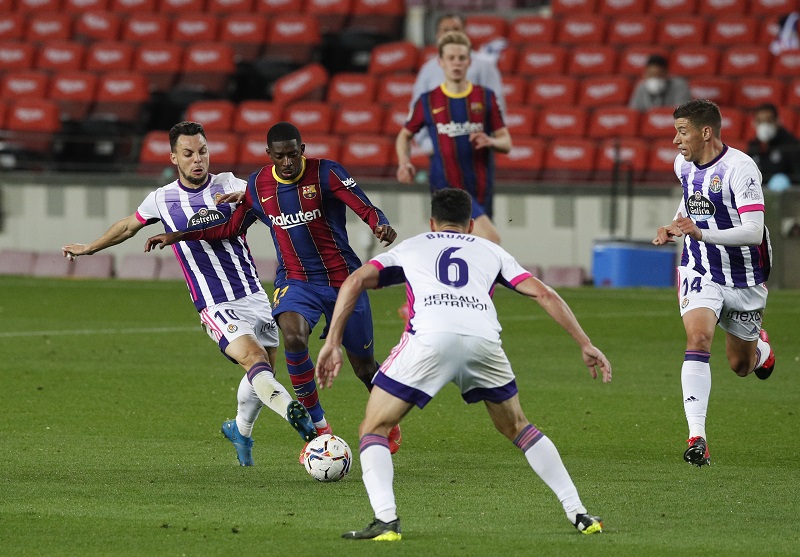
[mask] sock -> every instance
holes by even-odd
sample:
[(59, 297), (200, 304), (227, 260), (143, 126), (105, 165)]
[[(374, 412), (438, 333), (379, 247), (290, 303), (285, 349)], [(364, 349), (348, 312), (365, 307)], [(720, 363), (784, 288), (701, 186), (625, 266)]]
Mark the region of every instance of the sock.
[(248, 379), (247, 374), (245, 374), (240, 383), (237, 394), (238, 407), (237, 408), (236, 423), (240, 434), (246, 437), (251, 437), (253, 425), (259, 414), (263, 404), (255, 392)]
[(757, 341), (756, 356), (756, 363), (754, 369), (757, 369), (764, 365), (769, 356), (771, 352), (771, 346), (766, 342), (759, 337)]
[(292, 399), (287, 390), (275, 379), (273, 370), (268, 362), (261, 362), (252, 366), (248, 371), (246, 375), (254, 390), (261, 402), (279, 415), (286, 419), (287, 408)]
[(296, 353), (285, 351), (285, 356), (289, 375), (297, 398), (304, 406), (308, 411), (315, 425), (324, 421), (324, 412), (318, 400), (318, 393), (315, 381), (315, 367), (309, 355), (308, 349)]
[(370, 503), (373, 509), (375, 518), (385, 522), (390, 522), (397, 519), (395, 498), (393, 491), (393, 464), (387, 438), (379, 435), (367, 433), (360, 439), (359, 450), (359, 456), (362, 469), (362, 479), (369, 497)]
[(581, 502), (576, 488), (563, 464), (557, 449), (550, 439), (530, 423), (523, 430), (514, 441), (515, 445), (522, 450), (530, 466), (554, 493), (561, 503), (566, 514), (571, 523), (575, 524), (577, 514), (584, 514), (588, 512)]
[(683, 390), (684, 408), (689, 430), (689, 438), (700, 436), (707, 440), (705, 426), (708, 403), (711, 387), (710, 352), (687, 350), (681, 372), (681, 381)]

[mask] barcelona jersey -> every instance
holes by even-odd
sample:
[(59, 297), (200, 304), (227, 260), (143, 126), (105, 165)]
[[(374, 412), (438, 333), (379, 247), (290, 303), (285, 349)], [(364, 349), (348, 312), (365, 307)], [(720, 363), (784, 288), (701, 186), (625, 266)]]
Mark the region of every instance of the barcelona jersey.
[(471, 84), (464, 93), (455, 94), (447, 90), (444, 85), (421, 95), (415, 104), (405, 126), (413, 135), (425, 126), (430, 134), (434, 150), (430, 171), (431, 190), (453, 187), (468, 191), (476, 201), (484, 207), (487, 215), (491, 217), (491, 204), (494, 176), (494, 155), (492, 149), (475, 149), (468, 138), (471, 133), (483, 132), (489, 135), (505, 126), (494, 92), (489, 89)]
[(303, 157), (301, 174), (292, 183), (280, 178), (272, 166), (266, 166), (249, 177), (245, 198), (227, 222), (186, 234), (184, 240), (201, 239), (207, 240), (227, 238), (241, 234), (256, 220), (260, 220), (270, 228), (279, 263), (275, 282), (277, 286), (285, 279), (294, 279), (314, 284), (339, 287), (349, 275), (361, 266), (361, 262), (349, 244), (346, 228), (346, 208), (350, 207), (373, 231), (376, 226), (390, 224), (384, 214), (374, 206), (345, 169), (336, 161)]

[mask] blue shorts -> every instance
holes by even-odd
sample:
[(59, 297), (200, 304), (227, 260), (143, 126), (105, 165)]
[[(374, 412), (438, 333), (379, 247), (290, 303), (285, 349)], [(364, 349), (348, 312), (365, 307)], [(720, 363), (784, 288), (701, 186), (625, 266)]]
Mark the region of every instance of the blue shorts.
[[(280, 314), (286, 312), (294, 312), (303, 316), (313, 331), (321, 316), (325, 314), (326, 324), (320, 338), (326, 337), (339, 289), (334, 287), (317, 285), (297, 280), (276, 280), (272, 311), (273, 317), (277, 320)], [(371, 357), (374, 351), (373, 332), (373, 324), (368, 294), (364, 291), (358, 299), (352, 315), (349, 319), (344, 331), (342, 344), (350, 352), (360, 357)]]

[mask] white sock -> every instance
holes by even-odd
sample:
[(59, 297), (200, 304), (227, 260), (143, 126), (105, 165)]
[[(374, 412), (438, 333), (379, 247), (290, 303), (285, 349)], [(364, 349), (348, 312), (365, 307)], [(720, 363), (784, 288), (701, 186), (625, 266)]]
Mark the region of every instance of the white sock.
[(314, 425), (317, 430), (321, 430), (327, 427), (328, 425), (327, 419), (323, 417), (322, 420), (318, 421), (319, 422), (314, 422)]
[(757, 354), (756, 363), (754, 369), (756, 369), (764, 365), (769, 356), (771, 352), (771, 345), (764, 341), (759, 337), (757, 341)]
[(686, 351), (685, 358), (681, 372), (681, 380), (683, 392), (684, 408), (689, 430), (689, 438), (700, 436), (707, 440), (705, 427), (707, 410), (711, 387), (710, 353), (701, 351)]
[(287, 408), (289, 404), (293, 399), (286, 389), (276, 380), (272, 371), (262, 371), (257, 374), (251, 379), (251, 383), (254, 390), (261, 402), (273, 411), (285, 419), (287, 418)]
[(252, 434), (252, 429), (263, 405), (261, 401), (256, 394), (245, 373), (239, 386), (237, 396), (238, 405), (237, 410), (236, 421), (237, 427), (241, 435), (249, 438)]
[(366, 434), (360, 439), (359, 455), (362, 471), (362, 479), (369, 497), (370, 503), (373, 509), (375, 518), (385, 522), (390, 522), (397, 519), (395, 496), (393, 492), (393, 463), (387, 438), (372, 434)]
[(557, 449), (550, 439), (542, 434), (540, 438), (523, 453), (531, 467), (559, 499), (566, 514), (571, 523), (575, 523), (577, 514), (584, 514), (588, 511), (582, 504), (576, 488), (563, 464)]

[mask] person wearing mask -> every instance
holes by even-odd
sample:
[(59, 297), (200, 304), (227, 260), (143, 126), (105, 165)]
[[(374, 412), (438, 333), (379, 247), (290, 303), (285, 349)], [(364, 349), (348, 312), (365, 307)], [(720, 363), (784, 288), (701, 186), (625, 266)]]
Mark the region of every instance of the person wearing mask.
[(777, 108), (774, 104), (766, 103), (757, 107), (753, 113), (753, 127), (755, 131), (755, 138), (751, 139), (748, 144), (747, 153), (756, 163), (762, 174), (762, 178), (768, 189), (781, 192), (792, 184), (800, 184), (800, 141), (781, 125)]
[(692, 99), (687, 81), (680, 77), (670, 76), (668, 72), (668, 62), (662, 55), (654, 54), (649, 57), (645, 66), (643, 77), (636, 86), (629, 102), (629, 107), (643, 112), (656, 107), (675, 107)]

